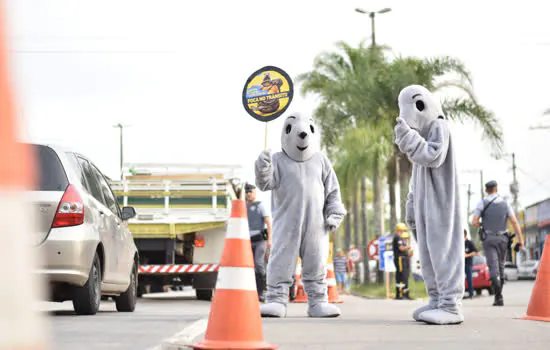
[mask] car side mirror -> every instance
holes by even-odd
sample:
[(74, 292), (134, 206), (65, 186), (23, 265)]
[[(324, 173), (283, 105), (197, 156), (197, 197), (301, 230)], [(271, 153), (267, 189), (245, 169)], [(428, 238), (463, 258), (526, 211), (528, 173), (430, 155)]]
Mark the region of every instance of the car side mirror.
[(123, 221), (128, 220), (135, 217), (136, 216), (136, 212), (134, 208), (132, 207), (123, 207), (122, 210), (122, 219)]

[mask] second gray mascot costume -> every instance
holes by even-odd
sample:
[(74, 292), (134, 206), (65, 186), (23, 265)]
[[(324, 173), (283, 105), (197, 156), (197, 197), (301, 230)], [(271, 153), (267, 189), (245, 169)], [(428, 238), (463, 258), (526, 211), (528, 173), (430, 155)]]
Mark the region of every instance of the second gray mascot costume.
[(416, 310), (413, 314), (415, 320), (433, 324), (455, 324), (462, 323), (464, 319), (461, 308), (461, 301), (464, 291), (465, 272), (463, 230), (463, 222), (461, 218), (460, 196), (452, 138), (447, 120), (438, 101), (425, 87), (413, 85), (402, 90), (398, 98), (400, 113), (395, 129), (396, 143), (401, 151), (406, 154), (413, 164), (411, 183), (411, 189), (408, 196), (406, 216), (409, 227), (416, 229), (422, 273), (430, 300), (428, 304)]
[(261, 191), (272, 191), (273, 227), (272, 249), (267, 267), (267, 284), (266, 304), (261, 304), (261, 314), (265, 317), (285, 317), (290, 285), (294, 274), (298, 256), (302, 261), (302, 278), (308, 301), (308, 316), (313, 317), (336, 317), (340, 315), (340, 311), (335, 305), (328, 303), (327, 284), (325, 276), (325, 267), (328, 257), (328, 232), (333, 232), (339, 227), (346, 212), (341, 200), (339, 183), (330, 161), (319, 149), (318, 131), (312, 119), (300, 113), (292, 113), (285, 120), (281, 138), (282, 151), (271, 155), (271, 151), (263, 151), (255, 163), (256, 184)]

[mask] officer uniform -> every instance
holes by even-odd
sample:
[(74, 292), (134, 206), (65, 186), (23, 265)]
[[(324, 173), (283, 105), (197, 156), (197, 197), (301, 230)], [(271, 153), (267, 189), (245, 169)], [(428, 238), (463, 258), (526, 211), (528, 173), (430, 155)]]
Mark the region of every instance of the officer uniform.
[[(488, 265), (491, 281), (495, 296), (494, 306), (502, 306), (503, 302), (502, 291), (504, 279), (504, 266), (508, 249), (509, 239), (507, 229), (507, 223), (508, 217), (514, 215), (513, 209), (511, 208), (510, 204), (496, 193), (492, 193), (479, 202), (474, 212), (474, 216), (479, 216), (482, 222), (482, 226), (480, 233), (484, 232), (482, 235), (482, 243)], [(496, 181), (491, 181), (486, 184), (486, 188), (493, 188), (497, 186)]]
[(409, 279), (410, 271), (410, 265), (409, 252), (408, 250), (402, 251), (398, 250), (400, 246), (407, 247), (404, 238), (408, 238), (408, 232), (401, 233), (401, 237), (395, 236), (393, 240), (392, 245), (394, 257), (394, 263), (396, 267), (396, 299), (411, 299), (409, 295), (408, 283)]
[[(251, 203), (246, 202), (251, 244), (254, 259), (254, 263), (257, 291), (259, 296), (259, 300), (263, 302), (266, 288), (266, 265), (267, 239), (267, 232), (265, 228), (265, 217), (269, 216), (262, 202), (258, 201), (255, 201)], [(248, 183), (245, 187), (245, 191), (248, 192), (256, 188), (254, 186)]]

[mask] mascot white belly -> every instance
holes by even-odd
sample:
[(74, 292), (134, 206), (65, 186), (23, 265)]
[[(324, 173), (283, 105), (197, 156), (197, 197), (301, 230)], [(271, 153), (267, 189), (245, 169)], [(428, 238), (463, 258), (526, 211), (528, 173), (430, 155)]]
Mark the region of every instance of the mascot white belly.
[(325, 277), (325, 265), (328, 253), (327, 238), (328, 232), (334, 232), (339, 226), (346, 212), (341, 200), (339, 183), (333, 168), (327, 157), (319, 151), (319, 143), (318, 132), (312, 119), (299, 113), (293, 113), (286, 118), (282, 132), (282, 151), (271, 155), (271, 151), (263, 151), (255, 163), (256, 186), (263, 191), (272, 191), (273, 221), (273, 241), (267, 271), (267, 285), (266, 304), (261, 304), (261, 314), (265, 317), (285, 317), (289, 291), (298, 256), (302, 261), (302, 272), (304, 287), (308, 300), (308, 316), (313, 317), (335, 317), (340, 315), (340, 310), (334, 305), (328, 303), (327, 284)]
[(452, 139), (448, 123), (437, 100), (426, 88), (412, 84), (401, 91), (398, 98), (400, 113), (395, 130), (396, 143), (401, 151), (406, 154), (413, 164), (411, 186), (407, 202), (407, 224), (416, 230), (422, 272), (430, 300), (428, 304), (416, 310), (413, 314), (415, 320), (433, 324), (458, 324), (464, 321), (461, 302), (464, 291), (465, 268), (463, 230), (461, 215), (460, 196)]

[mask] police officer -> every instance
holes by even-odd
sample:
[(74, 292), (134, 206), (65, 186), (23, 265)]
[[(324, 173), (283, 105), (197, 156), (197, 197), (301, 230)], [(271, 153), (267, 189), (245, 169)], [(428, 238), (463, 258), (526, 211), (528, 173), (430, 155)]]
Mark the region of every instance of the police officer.
[(410, 237), (406, 231), (406, 225), (402, 223), (398, 223), (396, 226), (396, 232), (392, 244), (394, 259), (394, 263), (396, 267), (396, 300), (400, 300), (407, 299), (412, 300), (409, 294), (408, 283), (410, 272), (410, 261), (411, 247), (404, 241)]
[(487, 196), (479, 202), (475, 210), (472, 225), (480, 228), (479, 232), (481, 237), (483, 247), (487, 260), (492, 285), (495, 295), (493, 306), (503, 306), (503, 299), (502, 292), (504, 277), (504, 267), (509, 241), (507, 229), (507, 220), (510, 219), (518, 238), (519, 249), (523, 246), (523, 237), (520, 226), (512, 209), (509, 203), (497, 194), (498, 190), (496, 181), (490, 181), (484, 185)]
[(245, 187), (247, 212), (252, 249), (254, 258), (257, 292), (261, 302), (265, 301), (266, 281), (266, 258), (272, 242), (271, 235), (272, 229), (270, 217), (262, 202), (256, 200), (256, 189), (254, 185), (246, 184)]

